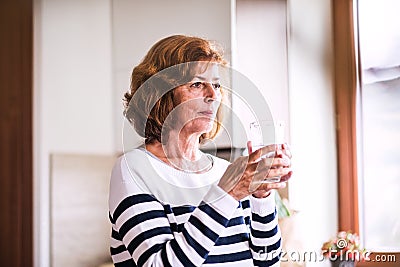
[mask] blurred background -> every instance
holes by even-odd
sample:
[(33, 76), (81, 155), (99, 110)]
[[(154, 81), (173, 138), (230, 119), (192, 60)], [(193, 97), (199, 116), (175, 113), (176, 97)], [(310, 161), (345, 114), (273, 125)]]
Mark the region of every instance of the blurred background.
[[(295, 175), (282, 196), (289, 199), (305, 219), (320, 222), (305, 239), (304, 245), (318, 251), (321, 242), (337, 228), (335, 164), (335, 147), (331, 58), (332, 49), (330, 1), (311, 1), (289, 6), (286, 0), (219, 0), (193, 1), (175, 0), (171, 1), (91, 0), (80, 1), (40, 0), (35, 6), (35, 90), (37, 161), (38, 168), (36, 185), (41, 191), (36, 196), (37, 209), (41, 211), (36, 214), (37, 228), (36, 245), (40, 266), (45, 266), (49, 261), (51, 266), (95, 266), (105, 261), (108, 254), (108, 223), (106, 213), (108, 176), (113, 157), (142, 142), (122, 118), (122, 96), (129, 89), (130, 73), (156, 41), (171, 34), (185, 34), (198, 36), (217, 41), (223, 46), (227, 59), (235, 69), (252, 80), (267, 101), (274, 118), (285, 122), (286, 137), (296, 155), (293, 161)], [(232, 117), (225, 121), (232, 140), (223, 136), (215, 143), (220, 152), (235, 151), (245, 147), (247, 139), (240, 130), (242, 122)], [(88, 195), (79, 200), (80, 193), (67, 192), (66, 188), (78, 188), (94, 197), (103, 196), (103, 202), (87, 203)], [(233, 113), (243, 116), (243, 105), (236, 99), (231, 99)], [(92, 225), (91, 230), (98, 228), (98, 234), (88, 233), (86, 225)], [(242, 95), (251, 107), (251, 95)], [(102, 168), (104, 175), (90, 180)], [(77, 207), (87, 213), (83, 217)]]
[[(109, 250), (110, 227), (107, 206), (109, 175), (116, 157), (142, 141), (124, 122), (122, 100), (124, 92), (129, 89), (130, 73), (156, 41), (171, 34), (188, 34), (214, 40), (221, 44), (232, 67), (250, 79), (264, 97), (274, 118), (285, 123), (285, 139), (291, 146), (293, 157), (293, 176), (286, 189), (279, 192), (293, 212), (293, 220), (281, 224), (289, 250), (319, 254), (322, 243), (340, 230), (360, 231), (364, 244), (378, 251), (399, 251), (400, 237), (400, 216), (393, 204), (400, 190), (400, 171), (393, 158), (388, 173), (382, 174), (377, 170), (364, 170), (362, 166), (373, 166), (374, 156), (368, 161), (360, 151), (371, 149), (367, 155), (376, 155), (382, 146), (369, 146), (365, 144), (398, 144), (399, 129), (386, 126), (398, 124), (400, 46), (398, 22), (382, 8), (386, 23), (376, 14), (377, 8), (362, 6), (358, 7), (357, 1), (305, 0), (172, 0), (168, 1), (154, 0), (22, 0), (1, 2), (1, 30), (6, 33), (2, 39), (2, 114), (12, 114), (2, 118), (2, 173), (1, 209), (13, 215), (8, 219), (2, 219), (1, 253), (19, 258), (26, 252), (27, 260), (21, 259), (8, 266), (98, 267), (110, 261)], [(349, 66), (337, 64), (339, 56), (354, 61), (354, 77), (358, 85), (344, 90), (358, 92), (357, 103), (367, 103), (366, 96), (381, 113), (366, 106), (357, 106), (357, 112), (364, 109), (373, 119), (388, 118), (386, 125), (378, 125), (361, 112), (357, 113), (358, 142), (355, 146), (361, 156), (353, 165), (359, 169), (359, 183), (353, 192), (342, 191), (343, 184), (338, 183), (341, 170), (338, 133), (338, 91), (339, 69), (346, 71)], [(246, 144), (246, 137), (240, 129), (243, 122), (233, 115), (225, 119), (228, 135), (222, 134), (215, 143), (219, 155), (232, 160), (240, 154)], [(364, 61), (360, 62), (339, 50), (338, 20), (350, 22), (344, 27), (355, 28), (350, 34), (356, 39), (350, 45)], [(384, 199), (386, 208), (380, 220), (371, 220), (383, 204), (376, 201), (376, 186), (373, 180), (375, 176), (390, 177), (391, 191)], [(358, 209), (356, 224), (347, 224), (340, 220), (343, 194), (358, 203), (346, 203)], [(329, 266), (329, 262), (316, 259), (292, 262), (290, 266)], [(243, 114), (243, 103), (233, 97), (231, 101), (233, 114)], [(386, 129), (387, 136), (375, 139), (370, 129)], [(393, 10), (394, 1), (384, 0), (379, 5)], [(371, 26), (361, 26), (373, 20), (377, 30), (367, 35)], [(25, 239), (8, 243), (12, 232)], [(381, 48), (369, 40), (387, 40), (376, 43), (394, 45)], [(243, 95), (250, 107), (253, 100), (252, 95)], [(372, 177), (372, 183), (364, 182), (364, 172)], [(12, 175), (18, 167), (27, 172), (18, 172), (15, 180)], [(386, 152), (399, 157), (398, 149)], [(7, 51), (29, 51), (16, 53), (16, 59)], [(14, 61), (21, 65), (20, 69), (9, 63)], [(26, 135), (14, 135), (15, 128)], [(13, 111), (19, 101), (21, 110)], [(383, 112), (379, 105), (390, 109)], [(9, 90), (19, 88), (14, 95)], [(337, 13), (343, 9), (350, 13)], [(388, 55), (381, 57), (383, 49)], [(24, 138), (32, 143), (20, 142)], [(387, 159), (378, 165), (385, 166)], [(398, 35), (389, 38), (394, 31)], [(26, 163), (16, 164), (21, 159)], [(22, 49), (27, 42), (27, 50)]]

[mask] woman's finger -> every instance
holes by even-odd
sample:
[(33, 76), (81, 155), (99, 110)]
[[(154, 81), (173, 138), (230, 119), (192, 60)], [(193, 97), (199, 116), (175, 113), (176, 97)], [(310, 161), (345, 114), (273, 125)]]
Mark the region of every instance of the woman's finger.
[[(267, 174), (271, 168), (273, 169), (290, 167), (291, 164), (290, 159), (289, 160), (286, 156), (282, 158), (263, 158), (259, 161), (258, 162), (249, 164), (250, 168), (255, 169), (260, 173), (263, 172)], [(256, 165), (256, 168), (253, 166)]]
[(282, 150), (285, 155), (289, 158), (290, 158), (291, 160), (292, 156), (289, 144), (288, 143), (284, 143), (283, 145), (282, 143)]
[(257, 168), (256, 170), (253, 174), (253, 181), (257, 183), (259, 180), (260, 182), (268, 178), (277, 177), (282, 177), (286, 176), (291, 172), (292, 172), (291, 168), (281, 168), (271, 169), (271, 168), (267, 170), (264, 169), (260, 171)]
[(290, 159), (287, 157), (285, 156), (281, 158), (273, 158), (272, 164), (270, 166), (271, 168), (275, 168), (290, 167), (291, 163)]
[(270, 169), (270, 170), (267, 176), (266, 177), (266, 178), (271, 177), (282, 177), (286, 175), (293, 170), (290, 169), (292, 168), (278, 168), (274, 169)]
[[(262, 156), (274, 156), (277, 150), (277, 146), (276, 144), (272, 144), (263, 147), (249, 154), (249, 163), (258, 162)], [(273, 154), (270, 153), (273, 152)]]
[(252, 143), (253, 142), (249, 141), (247, 143), (248, 154), (251, 154), (253, 152), (252, 147)]
[(291, 170), (289, 173), (281, 177), (280, 181), (283, 182), (284, 182), (288, 181), (291, 177), (293, 172)]
[(279, 189), (284, 188), (286, 187), (286, 183), (284, 182), (279, 182), (277, 183), (262, 183), (257, 189), (257, 191), (263, 190), (264, 191), (268, 191), (274, 189)]

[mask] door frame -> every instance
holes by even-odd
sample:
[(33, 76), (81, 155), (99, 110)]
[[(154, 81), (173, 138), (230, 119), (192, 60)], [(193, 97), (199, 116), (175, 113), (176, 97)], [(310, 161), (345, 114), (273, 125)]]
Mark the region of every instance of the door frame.
[(0, 5), (0, 116), (0, 144), (1, 148), (0, 157), (0, 209), (2, 213), (0, 217), (0, 258), (3, 266), (14, 266), (18, 267), (33, 266), (33, 100), (33, 0), (1, 0)]

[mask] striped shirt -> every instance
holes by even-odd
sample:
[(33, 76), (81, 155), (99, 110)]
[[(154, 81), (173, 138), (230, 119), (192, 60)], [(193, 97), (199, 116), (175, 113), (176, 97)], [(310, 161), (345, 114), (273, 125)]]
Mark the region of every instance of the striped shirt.
[(262, 200), (251, 196), (239, 201), (227, 194), (216, 184), (230, 163), (217, 157), (211, 156), (214, 162), (210, 170), (202, 174), (179, 171), (162, 162), (142, 149), (134, 149), (117, 160), (111, 175), (109, 205), (109, 218), (112, 224), (111, 243), (111, 255), (115, 266), (236, 266), (279, 266), (279, 256), (281, 249), (281, 236), (278, 224), (273, 193)]

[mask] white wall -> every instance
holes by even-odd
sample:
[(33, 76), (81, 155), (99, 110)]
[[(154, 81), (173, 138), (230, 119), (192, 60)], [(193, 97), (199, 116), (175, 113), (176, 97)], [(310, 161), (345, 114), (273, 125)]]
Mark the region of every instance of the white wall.
[(112, 110), (111, 71), (111, 5), (109, 0), (71, 0), (67, 1), (59, 0), (35, 0), (34, 35), (35, 62), (34, 71), (34, 118), (35, 188), (34, 192), (35, 240), (35, 266), (45, 267), (49, 266), (50, 238), (49, 234), (50, 220), (49, 208), (50, 202), (50, 187), (49, 162), (51, 153), (102, 154), (114, 153), (113, 108)]
[(40, 103), (42, 122), (42, 137), (51, 152), (95, 153), (109, 153), (114, 151), (113, 140), (111, 90), (111, 39), (110, 0), (88, 0), (82, 1), (42, 0), (41, 49), (40, 77), (41, 83), (40, 92), (41, 96)]
[(236, 63), (234, 67), (248, 77), (255, 83), (266, 99), (274, 116), (278, 120), (283, 120), (288, 123), (288, 104), (287, 43), (286, 32), (287, 26), (286, 1), (278, 0), (259, 1), (257, 0), (238, 0), (236, 8), (236, 14), (237, 58)]
[[(247, 138), (244, 132), (240, 130), (243, 126), (248, 131), (250, 122), (253, 122), (255, 118), (246, 111), (252, 109), (257, 120), (264, 119), (271, 113), (274, 120), (283, 121), (287, 126), (289, 122), (288, 105), (287, 55), (287, 43), (286, 32), (287, 26), (286, 5), (286, 1), (278, 0), (258, 1), (260, 0), (236, 0), (236, 40), (237, 48), (234, 52), (235, 59), (233, 68), (250, 79), (255, 87), (252, 91), (251, 85), (241, 82), (236, 87), (234, 83), (234, 90), (241, 93), (242, 100), (234, 96), (232, 99), (232, 105), (235, 113), (240, 120), (233, 121), (234, 133), (233, 139), (235, 147), (246, 147)], [(264, 98), (265, 102), (261, 104), (258, 98)], [(286, 128), (286, 136), (289, 137), (289, 132)], [(266, 105), (259, 108), (257, 105)]]
[[(323, 242), (336, 233), (338, 217), (337, 210), (337, 180), (336, 157), (335, 123), (333, 95), (333, 75), (332, 26), (331, 7), (330, 0), (289, 0), (289, 7), (291, 29), (289, 35), (289, 93), (291, 140), (294, 174), (289, 184), (289, 195), (291, 203), (300, 211), (299, 215), (303, 221), (303, 234), (306, 251), (314, 251), (319, 252)], [(328, 262), (309, 262), (306, 266), (330, 266)]]

